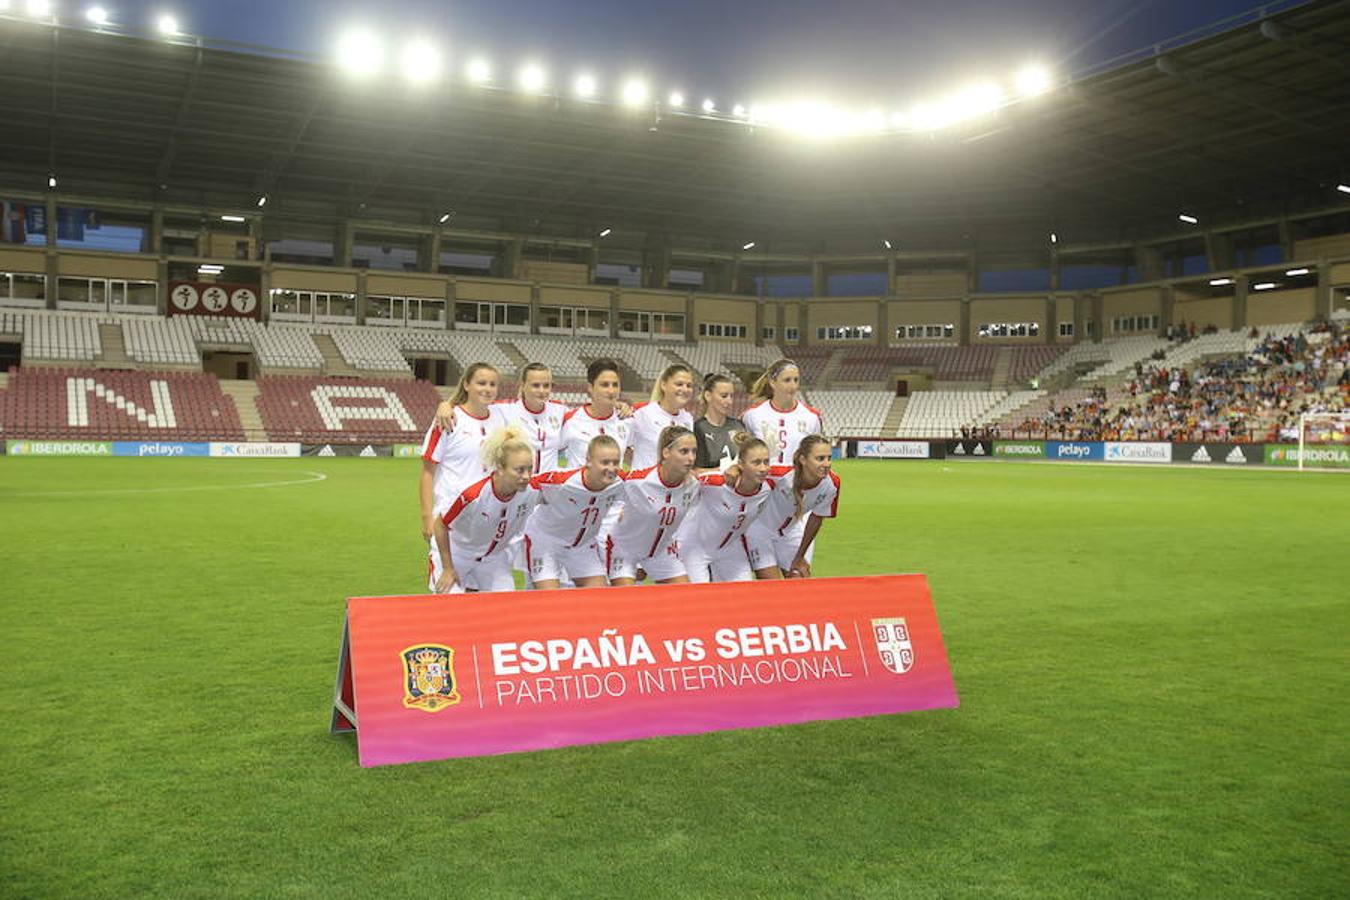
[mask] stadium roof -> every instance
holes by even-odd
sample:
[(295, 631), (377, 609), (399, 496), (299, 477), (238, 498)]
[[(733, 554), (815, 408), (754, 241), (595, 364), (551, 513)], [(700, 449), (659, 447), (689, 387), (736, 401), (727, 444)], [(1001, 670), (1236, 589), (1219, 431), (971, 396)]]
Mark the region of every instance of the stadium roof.
[(10, 125), (0, 157), (0, 189), (42, 184), (57, 171), (63, 193), (251, 210), (259, 194), (269, 196), (268, 216), (306, 218), (315, 223), (365, 217), (427, 228), (453, 209), (456, 225), (584, 240), (611, 226), (618, 241), (661, 237), (678, 246), (735, 251), (748, 241), (771, 253), (872, 253), (887, 239), (898, 248), (1014, 253), (1043, 247), (1051, 230), (1070, 245), (1113, 244), (1188, 232), (1178, 213), (1198, 216), (1200, 229), (1350, 205), (1333, 187), (1350, 177), (1350, 19), (1344, 0), (1315, 0), (1262, 19), (1254, 14), (1221, 32), (1178, 41), (989, 117), (934, 133), (899, 133), (816, 142), (748, 125), (462, 87), (413, 92), (389, 81), (360, 86), (341, 79), (332, 65), (261, 52), (201, 46), (0, 20), (0, 102)]

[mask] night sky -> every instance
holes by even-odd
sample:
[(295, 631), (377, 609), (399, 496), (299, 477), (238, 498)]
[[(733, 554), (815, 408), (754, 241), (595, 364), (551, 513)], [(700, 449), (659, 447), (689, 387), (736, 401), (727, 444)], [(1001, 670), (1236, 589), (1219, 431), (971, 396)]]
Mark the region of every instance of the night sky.
[[(954, 89), (979, 78), (1004, 78), (1027, 61), (1043, 61), (1066, 75), (1254, 7), (1251, 0), (1156, 0), (1089, 3), (1073, 0), (843, 0), (839, 2), (789, 0), (686, 0), (677, 4), (629, 0), (462, 2), (439, 0), (387, 0), (367, 3), (308, 0), (101, 0), (115, 20), (146, 29), (161, 10), (175, 13), (188, 33), (328, 56), (343, 26), (368, 23), (393, 49), (413, 35), (434, 40), (457, 72), (472, 54), (491, 58), (499, 81), (530, 58), (547, 65), (554, 85), (569, 85), (577, 70), (588, 68), (610, 89), (630, 73), (646, 76), (659, 97), (677, 87), (690, 97), (714, 96), (721, 107), (804, 95), (850, 107), (907, 105), (926, 95)], [(77, 20), (88, 3), (61, 0), (56, 5), (65, 21)]]

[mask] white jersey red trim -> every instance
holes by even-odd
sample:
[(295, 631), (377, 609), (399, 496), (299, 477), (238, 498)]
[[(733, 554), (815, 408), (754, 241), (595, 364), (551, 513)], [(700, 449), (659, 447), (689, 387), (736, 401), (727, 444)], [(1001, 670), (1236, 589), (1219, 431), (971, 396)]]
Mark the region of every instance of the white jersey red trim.
[(602, 523), (613, 507), (622, 501), (624, 486), (621, 478), (598, 490), (590, 489), (584, 482), (584, 467), (570, 470), (556, 471), (534, 476), (530, 484), (539, 494), (539, 503), (526, 529), (527, 536), (537, 543), (547, 540), (559, 543), (566, 548), (578, 547), (595, 540)]
[(536, 473), (558, 470), (558, 456), (561, 445), (561, 431), (564, 417), (568, 411), (566, 405), (558, 401), (548, 400), (538, 412), (529, 409), (522, 397), (514, 400), (500, 400), (493, 403), (493, 408), (499, 411), (505, 422), (521, 427), (527, 441), (535, 451), (534, 469)]
[(433, 424), (423, 439), (421, 456), (424, 461), (437, 464), (434, 481), (435, 511), (443, 511), (464, 488), (482, 478), (488, 471), (481, 458), (482, 444), (491, 432), (506, 425), (505, 420), (495, 406), (490, 407), (487, 415), (483, 417), (474, 416), (459, 405), (455, 410), (455, 426), (445, 431)]
[(695, 543), (706, 553), (713, 555), (724, 552), (744, 553), (739, 539), (758, 518), (773, 494), (775, 481), (767, 477), (752, 494), (743, 494), (722, 474), (712, 473), (699, 476), (700, 487), (698, 503), (685, 522), (680, 535), (681, 541)]
[(648, 468), (660, 462), (658, 445), (661, 432), (668, 427), (677, 425), (693, 430), (692, 414), (682, 409), (673, 414), (668, 412), (656, 402), (636, 403), (631, 420), (631, 434), (629, 443), (633, 451), (630, 467), (635, 470)]
[(659, 466), (629, 472), (624, 481), (622, 514), (605, 535), (631, 559), (650, 558), (666, 549), (675, 539), (686, 516), (697, 501), (700, 483), (696, 478), (690, 477), (680, 484), (668, 485), (661, 479)]
[(512, 539), (523, 532), (526, 521), (538, 502), (539, 492), (531, 487), (504, 498), (497, 495), (490, 475), (464, 489), (441, 517), (449, 531), (452, 548), (457, 558), (463, 554), (477, 563), (496, 554), (505, 555)]
[(788, 536), (796, 526), (800, 526), (808, 515), (814, 514), (821, 518), (832, 518), (837, 517), (841, 484), (839, 476), (832, 470), (815, 486), (803, 491), (801, 516), (796, 516), (794, 494), (795, 472), (791, 467), (775, 468), (771, 470), (773, 489), (768, 499), (761, 522), (777, 537)]
[(598, 418), (591, 413), (585, 404), (567, 411), (563, 417), (560, 439), (561, 447), (567, 458), (567, 464), (569, 468), (585, 465), (589, 443), (596, 436), (604, 434), (614, 438), (618, 444), (621, 458), (630, 441), (631, 427), (628, 420), (622, 419), (616, 408), (608, 417)]
[(801, 401), (797, 401), (792, 409), (785, 411), (777, 409), (770, 400), (762, 400), (745, 411), (741, 418), (751, 434), (764, 440), (773, 450), (769, 461), (774, 465), (792, 466), (793, 457), (803, 438), (811, 434), (823, 434), (823, 420), (819, 412)]

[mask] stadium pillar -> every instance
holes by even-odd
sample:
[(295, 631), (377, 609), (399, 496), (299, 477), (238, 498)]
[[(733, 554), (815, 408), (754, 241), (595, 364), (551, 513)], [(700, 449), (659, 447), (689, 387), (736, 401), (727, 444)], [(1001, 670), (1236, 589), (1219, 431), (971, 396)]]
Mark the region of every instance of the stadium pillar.
[(455, 278), (452, 275), (446, 282), (444, 295), (445, 297), (445, 315), (444, 328), (447, 330), (454, 330), (456, 298), (457, 296), (457, 287)]
[(689, 290), (685, 292), (685, 340), (691, 342), (695, 341), (695, 331), (696, 333), (695, 321), (696, 299), (693, 291)]
[(354, 236), (354, 232), (350, 222), (343, 220), (338, 226), (334, 243), (334, 261), (336, 266), (342, 268), (350, 268), (352, 264)]
[(617, 340), (619, 336), (619, 326), (620, 290), (614, 289), (609, 292), (609, 318), (608, 329), (610, 338)]
[(520, 276), (521, 262), (523, 254), (523, 241), (519, 239), (514, 239), (505, 243), (500, 259), (500, 268), (499, 277), (507, 279), (518, 279)]
[(664, 240), (648, 248), (644, 251), (642, 265), (642, 282), (645, 287), (653, 289), (663, 289), (668, 286), (671, 261), (671, 254), (669, 245)]
[(1046, 333), (1046, 343), (1052, 345), (1058, 343), (1057, 309), (1059, 298), (1052, 295), (1046, 298), (1045, 312), (1044, 316)]
[(893, 253), (888, 255), (887, 262), (887, 285), (886, 292), (890, 297), (894, 297), (898, 296), (898, 268), (897, 261)]
[(1332, 288), (1329, 262), (1324, 257), (1317, 260), (1316, 274), (1317, 278), (1315, 290), (1315, 307), (1314, 314), (1315, 318), (1321, 321), (1329, 321), (1332, 311)]
[(265, 322), (270, 319), (272, 267), (269, 255), (260, 268), (259, 281), (259, 315), (260, 321)]
[(1095, 291), (1090, 294), (1091, 308), (1090, 322), (1092, 325), (1093, 343), (1101, 343), (1105, 329), (1104, 324), (1104, 299), (1100, 291)]
[(587, 284), (594, 284), (596, 279), (596, 274), (599, 261), (600, 250), (597, 244), (593, 243), (592, 244), (587, 255)]
[(168, 315), (169, 274), (167, 257), (160, 255), (156, 264), (157, 293), (156, 298), (156, 314), (163, 317)]
[(958, 332), (958, 345), (963, 347), (970, 346), (970, 329), (971, 325), (970, 310), (970, 297), (967, 295), (960, 298)]
[(877, 325), (876, 334), (876, 344), (883, 349), (889, 346), (889, 297), (878, 298), (876, 320)]
[(45, 245), (53, 250), (57, 247), (58, 225), (57, 221), (58, 211), (58, 205), (55, 195), (49, 193), (45, 199)]
[(811, 273), (812, 295), (818, 297), (824, 297), (829, 295), (828, 277), (826, 265), (823, 261), (814, 258), (811, 262)]
[(1049, 263), (1050, 291), (1059, 291), (1061, 284), (1061, 264), (1058, 254), (1052, 249)]
[(1160, 290), (1159, 327), (1162, 332), (1174, 324), (1175, 310), (1175, 288), (1169, 284), (1164, 284)]
[(368, 271), (363, 268), (357, 271), (356, 276), (356, 325), (366, 325), (368, 298)]
[(1211, 272), (1224, 271), (1234, 266), (1234, 250), (1232, 236), (1213, 232), (1205, 232), (1205, 248), (1207, 261)]
[(1283, 260), (1287, 262), (1292, 262), (1295, 258), (1296, 247), (1293, 235), (1293, 228), (1288, 218), (1282, 219), (1278, 222), (1278, 236), (1283, 256)]
[(1135, 245), (1134, 253), (1138, 279), (1145, 282), (1160, 280), (1164, 277), (1163, 270), (1163, 260), (1161, 251), (1156, 248), (1143, 245)]
[(1232, 303), (1232, 323), (1231, 330), (1245, 330), (1247, 323), (1247, 304), (1250, 279), (1245, 275), (1239, 275), (1235, 277), (1234, 292)]
[(147, 252), (156, 255), (163, 254), (164, 213), (162, 208), (152, 209), (149, 236), (149, 241)]
[(774, 303), (775, 311), (775, 341), (783, 347), (787, 347), (786, 324), (786, 304), (779, 302)]
[(797, 300), (798, 346), (805, 346), (807, 342), (807, 338), (809, 330), (808, 308), (806, 299)]
[(541, 288), (537, 281), (533, 281), (530, 285), (529, 318), (529, 333), (533, 335), (539, 335), (539, 328)]
[(442, 232), (441, 228), (437, 228), (424, 240), (422, 245), (425, 249), (425, 258), (419, 267), (424, 271), (432, 273), (439, 273), (442, 238)]

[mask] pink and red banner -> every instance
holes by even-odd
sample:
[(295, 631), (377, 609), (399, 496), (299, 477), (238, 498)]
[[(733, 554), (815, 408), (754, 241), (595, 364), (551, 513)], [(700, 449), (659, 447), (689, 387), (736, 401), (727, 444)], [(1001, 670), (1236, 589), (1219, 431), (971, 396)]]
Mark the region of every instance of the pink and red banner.
[(350, 598), (333, 719), (335, 731), (357, 729), (360, 764), (366, 766), (493, 754), (670, 735), (956, 707), (958, 700), (926, 580), (922, 575), (905, 575), (487, 594)]

